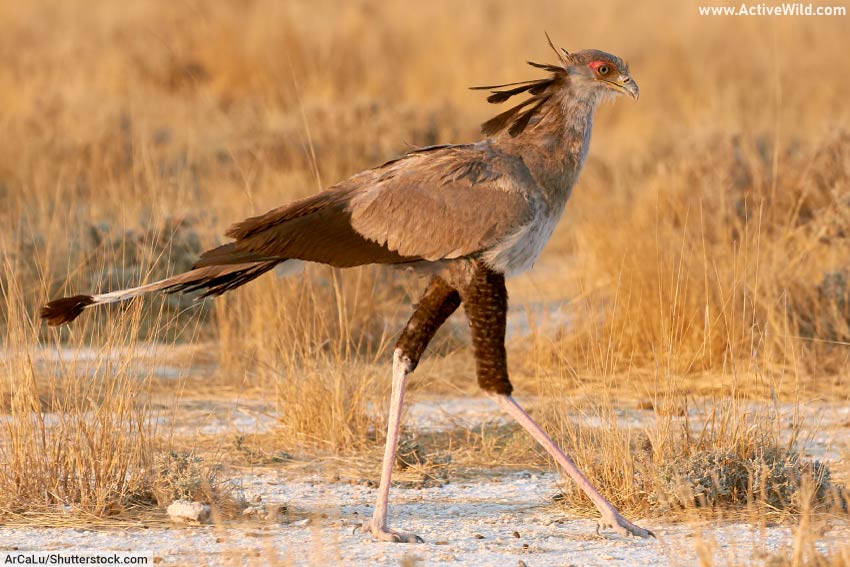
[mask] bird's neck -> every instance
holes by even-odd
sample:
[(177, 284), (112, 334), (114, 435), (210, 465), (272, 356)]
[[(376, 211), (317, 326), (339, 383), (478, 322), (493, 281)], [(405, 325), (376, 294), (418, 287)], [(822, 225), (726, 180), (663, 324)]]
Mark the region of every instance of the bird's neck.
[(597, 102), (594, 98), (573, 96), (575, 93), (565, 92), (563, 97), (552, 97), (524, 131), (515, 138), (504, 137), (499, 141), (509, 146), (511, 152), (520, 155), (541, 187), (549, 192), (562, 193), (565, 201), (578, 177), (588, 152), (593, 122), (593, 115)]
[(597, 103), (596, 97), (585, 98), (569, 97), (569, 96), (555, 102), (554, 114), (561, 113), (555, 120), (559, 124), (561, 137), (560, 142), (550, 149), (555, 152), (560, 152), (560, 156), (569, 167), (575, 170), (576, 177), (584, 163), (589, 149), (593, 123), (593, 116)]

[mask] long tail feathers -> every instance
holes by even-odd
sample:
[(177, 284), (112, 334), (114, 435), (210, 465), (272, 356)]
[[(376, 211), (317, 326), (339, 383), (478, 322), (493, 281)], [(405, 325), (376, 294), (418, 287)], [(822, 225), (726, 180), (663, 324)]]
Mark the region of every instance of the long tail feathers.
[(89, 295), (77, 295), (50, 301), (40, 310), (40, 316), (51, 326), (61, 325), (73, 321), (86, 309), (95, 305), (120, 302), (148, 293), (157, 292), (173, 293), (206, 290), (200, 297), (217, 296), (251, 281), (274, 268), (280, 261), (269, 261), (199, 267), (182, 274), (141, 286), (103, 294)]
[(70, 322), (79, 316), (86, 308), (96, 303), (92, 295), (76, 295), (70, 297), (62, 298), (51, 301), (43, 307), (40, 312), (41, 318), (46, 320), (48, 325), (53, 326), (59, 325)]

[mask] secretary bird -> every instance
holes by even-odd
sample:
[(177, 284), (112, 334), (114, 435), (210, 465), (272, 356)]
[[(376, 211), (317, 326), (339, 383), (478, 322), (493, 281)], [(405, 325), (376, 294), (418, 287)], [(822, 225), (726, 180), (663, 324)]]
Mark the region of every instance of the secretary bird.
[(549, 43), (559, 58), (559, 64), (528, 63), (549, 73), (547, 78), (474, 88), (492, 91), (487, 100), (498, 104), (524, 92), (530, 97), (481, 125), (485, 139), (472, 144), (426, 146), (336, 184), (329, 189), (233, 225), (225, 234), (234, 241), (204, 252), (191, 271), (139, 287), (94, 295), (80, 295), (50, 301), (40, 313), (50, 326), (70, 322), (91, 306), (127, 300), (145, 293), (203, 291), (202, 297), (220, 295), (251, 281), (285, 262), (296, 260), (318, 262), (337, 267), (383, 264), (413, 268), (431, 279), (394, 349), (390, 414), (379, 489), (372, 519), (364, 526), (378, 541), (421, 542), (419, 536), (392, 530), (387, 523), (388, 498), (399, 433), (405, 383), (438, 328), (462, 303), (469, 321), (479, 386), (548, 451), (592, 501), (601, 514), (598, 526), (615, 530), (618, 534), (648, 537), (654, 534), (626, 520), (515, 401), (507, 370), (505, 342), (507, 299), (505, 277), (531, 269), (556, 226), (587, 156), (594, 112), (600, 102), (623, 93), (637, 100), (640, 91), (621, 58), (595, 49), (570, 53)]

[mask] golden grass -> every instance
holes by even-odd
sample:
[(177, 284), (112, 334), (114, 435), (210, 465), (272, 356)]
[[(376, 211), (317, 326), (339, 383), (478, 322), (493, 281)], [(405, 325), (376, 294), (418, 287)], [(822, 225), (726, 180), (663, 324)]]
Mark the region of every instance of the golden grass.
[[(120, 510), (152, 482), (145, 472), (162, 443), (152, 437), (148, 370), (131, 356), (114, 364), (110, 352), (139, 349), (150, 339), (167, 343), (199, 341), (216, 368), (206, 386), (224, 392), (273, 391), (279, 407), (276, 446), (324, 454), (363, 455), (362, 468), (375, 474), (389, 384), (387, 355), (422, 284), (406, 274), (371, 267), (343, 272), (317, 267), (283, 281), (270, 276), (200, 309), (170, 298), (87, 314), (75, 328), (49, 332), (34, 318), (39, 305), (56, 294), (137, 283), (185, 267), (198, 250), (216, 244), (226, 224), (319, 189), (416, 145), (474, 140), (478, 124), (494, 112), (466, 86), (533, 77), (523, 60), (549, 59), (542, 28), (567, 48), (599, 47), (627, 57), (643, 95), (637, 106), (622, 100), (599, 111), (590, 158), (567, 213), (535, 271), (508, 284), (516, 306), (567, 300), (570, 324), (535, 326), (510, 344), (510, 362), (518, 391), (548, 398), (535, 412), (604, 491), (627, 510), (644, 513), (657, 466), (676, 454), (729, 449), (742, 458), (783, 444), (775, 402), (846, 399), (850, 310), (847, 236), (850, 147), (845, 96), (850, 78), (835, 63), (848, 44), (842, 19), (700, 18), (689, 3), (643, 4), (610, 0), (587, 11), (546, 2), (470, 4), (460, 11), (451, 3), (308, 2), (37, 2), (0, 4), (0, 262), (4, 426), (0, 448), (0, 509), (37, 512), (63, 503), (99, 516)], [(416, 377), (413, 390), (461, 394), (476, 392), (462, 332), (443, 330)], [(486, 462), (545, 467), (546, 460), (513, 432), (478, 431), (446, 441), (460, 465)], [(74, 365), (35, 366), (38, 344), (49, 348), (93, 346), (90, 376)], [(657, 425), (646, 433), (620, 428), (613, 409), (633, 402), (653, 407)], [(671, 417), (693, 406), (713, 416), (698, 436)], [(157, 384), (156, 397), (181, 399), (197, 380)], [(825, 564), (807, 551), (793, 565), (847, 564), (846, 553)], [(574, 414), (598, 418), (607, 428), (590, 428), (575, 421)], [(648, 448), (642, 465), (632, 450), (637, 437)], [(566, 493), (571, 506), (588, 507), (579, 495)], [(635, 481), (639, 469), (650, 481)]]
[(21, 293), (16, 281), (4, 291), (8, 330), (3, 344), (2, 381), (9, 406), (3, 421), (3, 435), (0, 441), (0, 484), (3, 492), (0, 507), (3, 513), (18, 516), (36, 513), (58, 516), (76, 515), (115, 516), (132, 506), (133, 496), (145, 490), (145, 466), (153, 451), (149, 404), (143, 400), (147, 385), (143, 370), (133, 356), (117, 357), (109, 354), (135, 344), (132, 324), (112, 327), (112, 333), (97, 357), (90, 360), (51, 363), (39, 360), (34, 326), (21, 311)]

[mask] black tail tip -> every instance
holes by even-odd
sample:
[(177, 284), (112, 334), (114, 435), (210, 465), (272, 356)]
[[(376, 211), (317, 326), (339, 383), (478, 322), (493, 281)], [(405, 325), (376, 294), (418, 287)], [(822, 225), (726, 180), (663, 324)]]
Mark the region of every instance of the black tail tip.
[(87, 307), (95, 303), (92, 296), (88, 295), (77, 295), (71, 297), (63, 298), (51, 301), (44, 306), (40, 312), (40, 317), (45, 320), (49, 326), (56, 326), (71, 322), (79, 316), (83, 311)]

